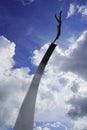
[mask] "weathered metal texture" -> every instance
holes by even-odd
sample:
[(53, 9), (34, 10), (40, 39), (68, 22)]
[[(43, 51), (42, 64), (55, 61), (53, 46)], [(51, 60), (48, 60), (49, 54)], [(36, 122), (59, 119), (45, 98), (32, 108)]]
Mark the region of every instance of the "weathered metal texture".
[(24, 100), (22, 105), (17, 119), (14, 127), (14, 130), (33, 130), (34, 113), (35, 109), (35, 105), (37, 93), (38, 88), (41, 77), (43, 73), (45, 67), (50, 57), (56, 46), (56, 44), (52, 43), (51, 44), (49, 47), (42, 60), (41, 63), (40, 63), (35, 75), (34, 76), (29, 89)]

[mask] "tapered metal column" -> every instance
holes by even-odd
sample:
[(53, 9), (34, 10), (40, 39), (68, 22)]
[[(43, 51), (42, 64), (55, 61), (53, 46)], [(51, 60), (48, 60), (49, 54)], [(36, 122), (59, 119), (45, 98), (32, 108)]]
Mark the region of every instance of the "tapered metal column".
[(42, 60), (41, 63), (40, 63), (35, 75), (34, 76), (30, 86), (30, 88), (27, 93), (22, 105), (17, 119), (14, 127), (14, 130), (33, 130), (34, 113), (35, 109), (35, 105), (37, 93), (38, 88), (40, 80), (46, 65), (50, 57), (56, 46), (55, 41), (56, 43), (56, 39), (57, 41), (61, 33), (61, 17), (62, 11), (60, 11), (59, 15), (59, 19), (55, 13), (55, 17), (58, 23), (57, 28), (57, 34), (53, 42), (49, 47)]
[(35, 75), (34, 76), (30, 86), (30, 88), (27, 93), (22, 105), (17, 119), (14, 127), (14, 130), (33, 130), (34, 113), (35, 109), (35, 105), (37, 93), (38, 88), (41, 77), (43, 73), (45, 67), (50, 57), (56, 46), (56, 44), (52, 43), (51, 44), (49, 47), (42, 60), (41, 63), (40, 63)]

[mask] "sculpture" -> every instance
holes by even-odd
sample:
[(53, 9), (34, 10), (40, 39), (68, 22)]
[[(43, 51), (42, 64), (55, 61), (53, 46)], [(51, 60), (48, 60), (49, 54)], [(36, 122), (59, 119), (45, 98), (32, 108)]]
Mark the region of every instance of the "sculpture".
[(40, 80), (43, 73), (45, 67), (50, 57), (56, 46), (55, 41), (59, 38), (61, 30), (61, 13), (63, 12), (60, 12), (59, 20), (55, 14), (55, 17), (59, 24), (57, 27), (58, 29), (57, 35), (54, 41), (52, 42), (44, 56), (41, 62), (42, 63), (40, 63), (35, 75), (34, 76), (29, 89), (24, 100), (20, 110), (19, 113), (19, 114), (14, 127), (14, 130), (33, 130), (34, 113), (35, 109), (35, 105), (37, 93)]
[(52, 42), (56, 43), (55, 42), (59, 37), (61, 33), (61, 26), (62, 20), (61, 19), (62, 11), (60, 11), (59, 15), (59, 19), (55, 13), (55, 17), (58, 23), (57, 28), (57, 34), (55, 40)]

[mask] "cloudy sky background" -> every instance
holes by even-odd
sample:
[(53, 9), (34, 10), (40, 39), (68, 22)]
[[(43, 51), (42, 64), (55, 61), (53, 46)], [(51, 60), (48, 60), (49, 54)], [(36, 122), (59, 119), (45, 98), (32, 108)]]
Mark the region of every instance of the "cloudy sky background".
[(41, 80), (38, 92), (36, 104), (34, 130), (87, 130), (87, 4), (86, 0), (82, 1), (83, 0), (73, 0), (69, 1), (61, 0), (8, 0), (1, 0), (0, 3), (0, 130), (12, 130), (16, 120), (18, 112), (23, 100), (26, 93), (28, 89), (34, 74), (42, 58), (50, 44), (53, 41), (56, 34), (56, 27), (57, 23), (53, 15), (56, 13), (58, 14), (61, 9), (63, 10), (62, 23), (62, 31), (60, 39), (56, 42), (57, 46), (50, 59), (47, 65), (44, 73)]

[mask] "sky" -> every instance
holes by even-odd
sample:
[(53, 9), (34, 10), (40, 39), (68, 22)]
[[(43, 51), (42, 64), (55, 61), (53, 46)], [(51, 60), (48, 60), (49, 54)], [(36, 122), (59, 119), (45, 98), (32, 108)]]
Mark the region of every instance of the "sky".
[(56, 41), (57, 46), (52, 55), (46, 67), (39, 86), (38, 92), (35, 109), (34, 126), (34, 130), (87, 130), (87, 0), (0, 0), (0, 130), (13, 130), (18, 113), (29, 86), (39, 64), (47, 49), (56, 36), (57, 30), (57, 22), (54, 16), (55, 14), (59, 15), (60, 10), (63, 10), (62, 17), (62, 22), (61, 35), (57, 42)]

